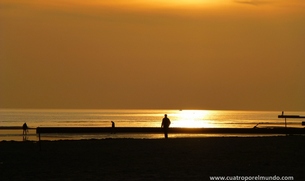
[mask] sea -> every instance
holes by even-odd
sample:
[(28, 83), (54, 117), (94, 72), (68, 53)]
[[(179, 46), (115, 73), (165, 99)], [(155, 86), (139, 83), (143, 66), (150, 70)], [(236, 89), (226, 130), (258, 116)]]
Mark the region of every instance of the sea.
[[(248, 111), (226, 110), (165, 110), (151, 109), (147, 110), (139, 109), (0, 109), (0, 141), (38, 141), (38, 136), (36, 132), (36, 127), (111, 127), (111, 121), (115, 122), (115, 127), (161, 127), (161, 121), (166, 113), (171, 121), (170, 127), (209, 128), (252, 128), (255, 126), (259, 128), (274, 127), (285, 127), (285, 120), (277, 117), (282, 114), (282, 111)], [(41, 140), (68, 140), (91, 139), (113, 139), (117, 138), (156, 139), (163, 138), (163, 134), (108, 134), (105, 133), (101, 134), (47, 134), (42, 136)], [(168, 138), (195, 137), (228, 136), (264, 136), (262, 135), (247, 135), (213, 134), (171, 134)], [(302, 128), (302, 119), (286, 119), (287, 127), (293, 127)], [(28, 136), (23, 136), (21, 127), (26, 122), (29, 128)], [(297, 115), (304, 116), (305, 112), (300, 112), (286, 111), (284, 115)]]

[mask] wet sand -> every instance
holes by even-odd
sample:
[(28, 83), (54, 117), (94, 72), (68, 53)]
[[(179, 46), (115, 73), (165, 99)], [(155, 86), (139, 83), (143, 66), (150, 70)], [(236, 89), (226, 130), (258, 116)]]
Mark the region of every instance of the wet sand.
[(304, 166), (305, 162), (305, 137), (301, 136), (289, 136), (287, 137), (229, 137), (193, 138), (159, 139), (114, 139), (92, 140), (64, 141), (41, 141), (41, 150), (38, 142), (28, 141), (23, 142), (9, 141), (4, 141), (0, 142), (0, 180), (111, 180), (209, 180), (209, 176), (217, 175), (222, 176), (232, 175), (255, 176), (260, 175), (275, 176), (294, 176), (294, 180), (305, 180)]

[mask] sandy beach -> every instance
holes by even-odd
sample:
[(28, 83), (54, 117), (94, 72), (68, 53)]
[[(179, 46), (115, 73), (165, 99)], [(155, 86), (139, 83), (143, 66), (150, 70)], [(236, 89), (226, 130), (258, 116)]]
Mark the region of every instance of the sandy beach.
[(113, 139), (91, 140), (61, 141), (41, 141), (41, 150), (38, 142), (28, 141), (23, 142), (9, 141), (4, 141), (0, 142), (0, 180), (111, 180), (210, 180), (209, 176), (232, 176), (236, 175), (243, 176), (255, 176), (259, 175), (264, 176), (293, 176), (295, 180), (305, 180), (304, 170), (305, 156), (305, 137), (297, 136), (290, 136), (288, 137), (229, 137), (193, 138), (159, 139)]

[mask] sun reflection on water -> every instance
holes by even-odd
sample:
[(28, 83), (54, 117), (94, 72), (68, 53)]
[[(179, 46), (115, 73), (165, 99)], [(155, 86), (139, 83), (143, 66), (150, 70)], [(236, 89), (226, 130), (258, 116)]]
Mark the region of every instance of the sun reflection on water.
[(173, 117), (171, 127), (186, 127), (190, 128), (207, 127), (212, 127), (214, 126), (211, 120), (208, 120), (208, 118), (211, 113), (210, 111), (204, 110), (182, 110), (173, 115)]

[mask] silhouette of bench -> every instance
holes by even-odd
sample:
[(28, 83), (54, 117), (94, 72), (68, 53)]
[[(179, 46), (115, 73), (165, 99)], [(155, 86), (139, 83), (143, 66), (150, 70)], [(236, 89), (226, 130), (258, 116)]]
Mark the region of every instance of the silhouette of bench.
[[(278, 118), (284, 118), (285, 120), (285, 127), (287, 127), (287, 123), (286, 120), (287, 118), (294, 119), (300, 119), (305, 118), (305, 116), (295, 115), (284, 115), (284, 112), (282, 112), (282, 115), (278, 115)], [(302, 125), (305, 126), (305, 121), (302, 121)]]
[(295, 118), (293, 119), (298, 118), (305, 118), (305, 116), (295, 115), (279, 115), (278, 118)]

